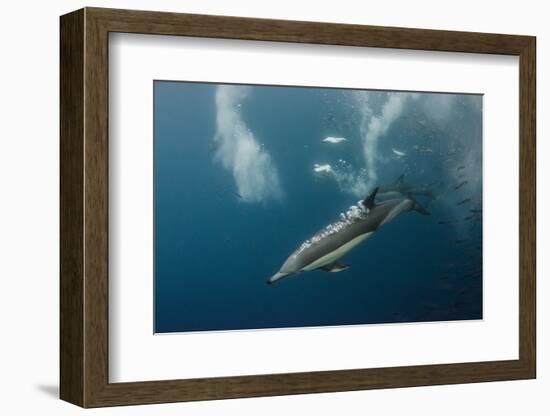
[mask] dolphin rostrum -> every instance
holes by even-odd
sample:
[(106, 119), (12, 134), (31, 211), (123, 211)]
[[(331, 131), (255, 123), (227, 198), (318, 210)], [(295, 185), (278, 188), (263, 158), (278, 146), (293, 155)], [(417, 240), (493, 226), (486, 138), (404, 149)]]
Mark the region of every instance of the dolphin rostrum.
[(285, 277), (298, 273), (320, 269), (329, 272), (339, 272), (345, 270), (350, 267), (337, 261), (356, 246), (367, 239), (383, 225), (391, 221), (401, 214), (413, 210), (425, 215), (430, 215), (411, 195), (405, 197), (388, 200), (375, 204), (375, 198), (379, 188), (376, 188), (369, 196), (350, 208), (347, 212), (340, 215), (340, 219), (326, 227), (300, 245), (288, 258), (277, 273), (268, 279), (267, 283), (271, 284)]

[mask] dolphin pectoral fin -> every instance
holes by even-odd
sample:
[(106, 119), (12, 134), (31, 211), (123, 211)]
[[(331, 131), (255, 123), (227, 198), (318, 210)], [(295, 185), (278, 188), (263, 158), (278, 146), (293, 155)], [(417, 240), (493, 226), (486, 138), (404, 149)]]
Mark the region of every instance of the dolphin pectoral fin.
[(351, 266), (344, 264), (340, 263), (337, 261), (334, 262), (320, 268), (322, 270), (328, 272), (334, 273), (343, 271), (349, 268)]
[(272, 284), (277, 281), (291, 274), (292, 273), (287, 273), (277, 272), (277, 273), (268, 279), (266, 283), (268, 284)]

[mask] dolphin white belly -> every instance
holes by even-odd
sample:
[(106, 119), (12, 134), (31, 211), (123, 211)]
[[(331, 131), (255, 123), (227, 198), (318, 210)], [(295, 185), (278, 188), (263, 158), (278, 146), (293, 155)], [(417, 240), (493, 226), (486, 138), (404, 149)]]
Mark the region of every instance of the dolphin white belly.
[(369, 232), (359, 236), (337, 248), (337, 249), (329, 253), (318, 259), (312, 263), (303, 268), (302, 271), (309, 271), (317, 269), (323, 267), (332, 263), (341, 258), (355, 247), (365, 240), (373, 234), (373, 232)]

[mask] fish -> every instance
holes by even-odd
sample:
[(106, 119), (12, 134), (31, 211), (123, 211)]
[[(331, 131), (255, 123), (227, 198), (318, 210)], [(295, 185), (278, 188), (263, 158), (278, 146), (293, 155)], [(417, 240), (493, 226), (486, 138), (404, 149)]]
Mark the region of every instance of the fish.
[(440, 220), (442, 221), (438, 221), (438, 224), (444, 225), (454, 223), (452, 222), (456, 222), (453, 220)]
[(321, 165), (316, 163), (313, 168), (314, 172), (317, 173), (323, 173), (328, 174), (333, 173), (333, 170), (330, 164), (325, 164)]
[(459, 189), (468, 183), (468, 181), (466, 180), (459, 183), (459, 184), (454, 187), (454, 189), (455, 191)]
[(425, 119), (421, 119), (423, 120), (416, 120), (417, 124), (423, 127), (426, 126), (426, 122), (427, 123)]
[(434, 150), (430, 148), (418, 148), (418, 150), (416, 150), (420, 153), (434, 153)]
[(392, 148), (392, 152), (397, 156), (400, 158), (406, 156), (406, 153), (395, 149), (396, 148)]
[(472, 201), (472, 198), (467, 198), (463, 200), (458, 202), (459, 203), (455, 204), (459, 206)]
[(457, 167), (456, 170), (459, 171), (465, 169), (465, 165), (461, 165)]
[(337, 144), (348, 141), (347, 140), (347, 139), (343, 137), (331, 137), (329, 136), (322, 140), (323, 143), (336, 144)]
[(309, 271), (320, 270), (333, 273), (347, 270), (350, 266), (340, 262), (341, 258), (354, 248), (369, 238), (384, 225), (392, 221), (405, 212), (414, 211), (424, 215), (431, 214), (412, 197), (399, 198), (375, 203), (375, 198), (379, 188), (375, 188), (366, 198), (350, 208), (345, 214), (342, 213), (339, 220), (328, 225), (313, 236), (305, 241), (288, 257), (279, 270), (267, 280), (267, 284), (272, 284), (286, 277)]

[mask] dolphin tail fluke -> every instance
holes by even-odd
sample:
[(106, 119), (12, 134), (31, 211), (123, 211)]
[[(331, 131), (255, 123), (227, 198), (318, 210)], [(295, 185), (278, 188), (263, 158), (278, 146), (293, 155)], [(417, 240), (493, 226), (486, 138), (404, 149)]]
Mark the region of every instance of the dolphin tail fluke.
[(407, 196), (413, 201), (413, 205), (412, 209), (423, 215), (431, 215), (429, 211), (428, 211), (411, 195)]
[(281, 279), (291, 274), (292, 273), (287, 273), (277, 272), (277, 273), (268, 279), (266, 283), (268, 284), (272, 284)]

